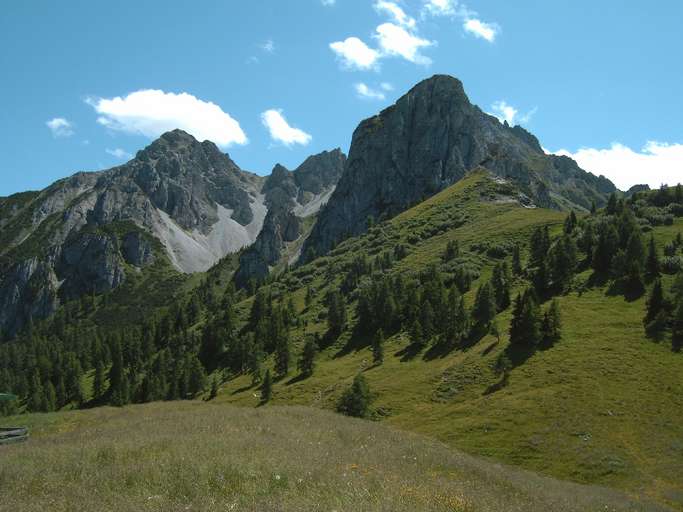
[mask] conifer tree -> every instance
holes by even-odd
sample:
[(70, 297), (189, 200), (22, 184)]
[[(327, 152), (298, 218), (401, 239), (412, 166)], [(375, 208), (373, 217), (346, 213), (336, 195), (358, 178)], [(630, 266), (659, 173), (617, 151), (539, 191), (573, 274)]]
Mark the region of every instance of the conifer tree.
[(674, 311), (672, 325), (672, 346), (673, 350), (677, 352), (683, 349), (683, 300), (679, 299), (678, 303)]
[(412, 322), (409, 329), (409, 336), (412, 344), (419, 346), (424, 346), (426, 342), (425, 343), (424, 335), (421, 324), (419, 318), (416, 317)]
[(566, 218), (564, 222), (564, 233), (569, 234), (573, 233), (573, 232), (576, 227), (578, 221), (576, 215), (573, 210), (572, 210), (568, 216)]
[(482, 327), (488, 326), (491, 321), (496, 315), (496, 306), (495, 295), (490, 282), (487, 282), (480, 286), (477, 292), (474, 305), (473, 307), (472, 316), (475, 322)]
[(523, 267), (522, 269), (521, 252), (519, 244), (515, 244), (513, 248), (512, 261), (512, 272), (518, 276), (522, 274)]
[(377, 332), (373, 339), (372, 346), (373, 359), (373, 363), (377, 365), (382, 365), (384, 358), (384, 333), (380, 328)]
[(285, 376), (288, 372), (291, 359), (291, 350), (289, 337), (289, 333), (285, 330), (277, 337), (275, 349), (275, 370), (278, 376)]
[(664, 295), (662, 284), (660, 279), (656, 279), (653, 286), (647, 301), (647, 311), (644, 320), (644, 324), (647, 326), (657, 320), (659, 316), (665, 312), (666, 306), (666, 301)]
[(534, 292), (528, 288), (523, 294), (519, 294), (515, 300), (512, 314), (512, 318), (509, 332), (511, 345), (518, 346), (535, 347), (541, 339), (541, 325), (540, 310), (536, 300)]
[(316, 344), (312, 338), (308, 338), (305, 343), (298, 363), (298, 368), (301, 374), (307, 377), (313, 374), (315, 363), (315, 358), (317, 350)]
[(559, 302), (554, 298), (544, 315), (541, 328), (542, 338), (543, 342), (549, 345), (553, 344), (561, 339), (562, 323)]
[(273, 388), (272, 390), (273, 384), (270, 369), (267, 369), (261, 387), (261, 403), (265, 404), (271, 400), (272, 396)]
[(597, 212), (597, 207), (595, 201), (592, 201), (591, 203), (591, 207), (590, 211), (591, 215), (595, 215)]
[(654, 238), (654, 236), (651, 236), (648, 246), (648, 250), (646, 258), (645, 269), (646, 275), (650, 278), (655, 278), (659, 276), (661, 268), (658, 254)]
[(368, 416), (370, 411), (371, 395), (369, 387), (365, 378), (362, 374), (358, 374), (354, 379), (352, 386), (344, 392), (338, 405), (338, 411), (349, 416), (364, 418)]
[(492, 280), (492, 284), (494, 291), (497, 310), (499, 312), (503, 311), (509, 307), (510, 303), (511, 275), (506, 261), (502, 261), (494, 267)]
[(592, 264), (596, 272), (606, 274), (610, 269), (613, 256), (617, 252), (619, 244), (619, 239), (617, 231), (611, 223), (607, 224), (603, 224), (600, 228), (592, 259)]

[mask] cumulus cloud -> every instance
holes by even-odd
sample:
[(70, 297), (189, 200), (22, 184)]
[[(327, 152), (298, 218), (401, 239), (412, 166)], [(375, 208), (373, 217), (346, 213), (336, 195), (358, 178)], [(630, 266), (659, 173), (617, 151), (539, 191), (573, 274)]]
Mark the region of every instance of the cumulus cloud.
[(683, 144), (677, 143), (672, 144), (653, 141), (649, 141), (640, 151), (635, 151), (629, 147), (618, 142), (612, 143), (611, 147), (603, 149), (591, 148), (582, 148), (575, 152), (564, 150), (557, 151), (555, 154), (572, 157), (584, 169), (598, 175), (602, 174), (614, 182), (616, 186), (622, 190), (626, 190), (635, 184), (647, 184), (654, 189), (662, 184), (674, 185), (683, 181)]
[(424, 5), (424, 12), (428, 13), (434, 16), (452, 16), (456, 15), (456, 8), (458, 4), (457, 0), (425, 0)]
[(110, 129), (132, 134), (139, 134), (152, 138), (157, 137), (163, 133), (178, 128), (184, 130), (200, 140), (209, 140), (224, 148), (236, 144), (245, 145), (248, 140), (239, 123), (216, 104), (199, 99), (189, 93), (168, 93), (161, 90), (148, 89), (133, 92), (124, 97), (104, 98), (91, 98), (87, 101), (99, 115), (97, 122)]
[(290, 126), (282, 113), (282, 110), (276, 109), (271, 109), (261, 113), (261, 120), (263, 124), (268, 130), (272, 139), (277, 142), (281, 142), (286, 146), (290, 146), (294, 144), (307, 145), (312, 139), (311, 135), (298, 128)]
[(350, 37), (342, 41), (333, 42), (329, 45), (332, 50), (337, 56), (345, 68), (350, 69), (354, 69), (365, 70), (375, 68), (380, 57), (380, 53), (366, 45), (363, 41), (356, 37)]
[(415, 28), (416, 24), (415, 19), (407, 15), (403, 9), (398, 5), (396, 3), (384, 0), (377, 0), (374, 5), (375, 10), (379, 13), (385, 13), (392, 17), (395, 22), (401, 25), (411, 29)]
[(48, 127), (52, 134), (54, 138), (71, 137), (74, 133), (73, 126), (71, 122), (64, 118), (58, 117), (60, 118), (54, 118), (46, 122), (46, 126)]
[(431, 46), (435, 43), (417, 36), (398, 25), (391, 23), (383, 23), (377, 27), (375, 37), (378, 41), (383, 54), (389, 56), (399, 56), (409, 61), (417, 64), (426, 65), (431, 64), (431, 59), (421, 54), (419, 49)]
[(132, 154), (120, 148), (111, 149), (107, 148), (105, 151), (110, 155), (118, 159), (119, 159), (123, 160), (132, 158)]
[(498, 26), (495, 24), (487, 23), (475, 18), (471, 18), (464, 21), (463, 27), (466, 31), (476, 36), (476, 37), (484, 39), (489, 42), (494, 42), (499, 30)]
[(373, 100), (384, 100), (386, 97), (382, 90), (374, 89), (362, 82), (354, 84), (354, 88), (359, 98)]
[(336, 1), (337, 0), (321, 0), (322, 5), (325, 6), (331, 6), (335, 5)]

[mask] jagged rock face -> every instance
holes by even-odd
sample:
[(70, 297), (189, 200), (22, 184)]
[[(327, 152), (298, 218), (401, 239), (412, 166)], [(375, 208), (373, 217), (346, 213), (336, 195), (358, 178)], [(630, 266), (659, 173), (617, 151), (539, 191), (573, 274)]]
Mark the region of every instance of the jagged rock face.
[[(157, 238), (165, 249), (168, 260), (181, 272), (204, 271), (224, 256), (254, 242), (265, 218), (266, 207), (259, 191), (263, 180), (241, 170), (211, 142), (199, 142), (185, 132), (175, 130), (166, 134), (136, 155), (130, 162), (106, 171), (77, 174), (57, 182), (41, 192), (14, 196), (0, 200), (0, 301), (8, 309), (0, 318), (0, 329), (13, 333), (30, 317), (43, 318), (53, 313), (60, 300), (74, 298), (84, 293), (110, 291), (124, 282), (126, 265), (142, 269), (156, 260), (151, 236)], [(114, 225), (126, 230), (113, 233), (99, 229)]]
[(418, 84), (392, 106), (373, 117), (362, 121), (354, 132), (348, 159), (343, 175), (304, 246), (304, 254), (322, 254), (346, 236), (360, 234), (366, 230), (369, 216), (376, 219), (393, 216), (458, 181), (470, 170), (482, 166), (498, 175), (512, 180), (541, 207), (560, 207), (568, 204), (580, 208), (589, 208), (592, 200), (602, 205), (606, 193), (615, 190), (614, 184), (603, 178), (598, 178), (580, 169), (572, 160), (546, 155), (534, 135), (519, 127), (510, 128), (470, 103), (459, 80), (448, 76), (438, 75)]
[(63, 278), (63, 283), (60, 289), (60, 295), (67, 299), (75, 299), (85, 292), (96, 293), (102, 293), (110, 291), (119, 286), (125, 279), (125, 272), (116, 237), (92, 233), (86, 233), (69, 242), (61, 250), (61, 260), (57, 266), (57, 274)]
[(235, 281), (240, 286), (245, 286), (250, 279), (260, 280), (268, 274), (271, 267), (281, 261), (284, 250), (288, 244), (297, 241), (303, 234), (303, 218), (317, 214), (321, 206), (331, 195), (343, 171), (346, 158), (340, 150), (326, 151), (308, 158), (294, 171), (290, 171), (278, 163), (264, 184), (262, 191), (269, 209), (263, 227), (255, 243), (241, 254), (239, 267), (235, 275)]
[(32, 318), (45, 318), (53, 314), (59, 306), (58, 291), (58, 280), (51, 266), (35, 257), (16, 264), (4, 275), (0, 285), (0, 331), (5, 334), (14, 334)]

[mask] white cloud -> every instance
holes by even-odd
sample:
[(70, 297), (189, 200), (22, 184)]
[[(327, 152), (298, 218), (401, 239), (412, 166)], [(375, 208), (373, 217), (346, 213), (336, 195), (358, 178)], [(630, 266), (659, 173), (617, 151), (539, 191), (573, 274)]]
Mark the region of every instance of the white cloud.
[(336, 1), (337, 0), (321, 0), (322, 5), (325, 6), (331, 6), (335, 5)]
[(375, 68), (380, 57), (380, 52), (367, 46), (363, 41), (356, 37), (350, 37), (345, 40), (334, 42), (329, 45), (341, 61), (343, 66), (349, 69), (356, 69), (365, 70)]
[(474, 18), (469, 19), (466, 19), (463, 25), (465, 31), (471, 33), (477, 37), (484, 39), (489, 42), (494, 42), (500, 28), (495, 24), (482, 22), (481, 20)]
[(46, 125), (50, 130), (54, 138), (69, 137), (74, 134), (74, 132), (72, 123), (65, 119), (66, 118), (54, 118), (46, 122)]
[(377, 0), (374, 5), (375, 10), (379, 13), (387, 13), (400, 25), (404, 26), (411, 29), (415, 28), (416, 24), (415, 19), (407, 15), (403, 9), (398, 5), (396, 3), (384, 0)]
[(110, 155), (118, 159), (125, 160), (123, 159), (128, 159), (132, 158), (132, 154), (120, 148), (112, 149), (107, 148), (105, 151)]
[(378, 100), (383, 100), (386, 98), (384, 93), (380, 90), (374, 89), (361, 82), (354, 85), (354, 89), (355, 89), (358, 97), (363, 99)]
[(113, 130), (155, 138), (165, 132), (178, 128), (186, 131), (200, 140), (210, 140), (223, 148), (235, 144), (245, 145), (248, 140), (239, 123), (216, 104), (201, 100), (188, 93), (167, 93), (161, 90), (139, 90), (124, 97), (104, 98), (93, 98), (86, 100), (100, 116), (97, 120), (101, 125)]
[(431, 59), (421, 54), (419, 49), (433, 46), (433, 42), (421, 38), (409, 32), (402, 27), (391, 23), (383, 23), (376, 28), (376, 35), (374, 36), (378, 41), (384, 55), (395, 56), (400, 56), (411, 62), (418, 64), (427, 65), (431, 64)]
[(271, 138), (276, 141), (283, 143), (286, 147), (295, 144), (307, 145), (312, 140), (312, 136), (300, 129), (290, 126), (282, 114), (282, 110), (271, 109), (261, 113), (261, 119), (263, 124), (269, 131)]
[(394, 90), (394, 86), (390, 83), (386, 82), (382, 82), (380, 85), (381, 89), (382, 89), (385, 91), (392, 91)]
[(513, 106), (508, 104), (505, 100), (500, 100), (495, 102), (491, 106), (491, 110), (490, 114), (498, 118), (501, 123), (505, 121), (510, 125), (518, 124), (522, 125), (527, 124), (536, 113), (539, 108), (535, 107), (531, 110), (521, 115), (518, 109)]
[(268, 53), (274, 53), (275, 49), (274, 41), (271, 39), (267, 40), (258, 46), (265, 52)]
[(456, 14), (456, 7), (458, 3), (457, 0), (425, 0), (424, 5), (424, 10), (430, 14), (436, 16), (452, 16)]
[(635, 151), (620, 143), (614, 142), (609, 149), (583, 148), (573, 153), (566, 150), (558, 151), (554, 154), (568, 156), (576, 160), (580, 167), (597, 175), (601, 174), (612, 180), (619, 189), (626, 190), (635, 184), (647, 184), (654, 189), (662, 184), (674, 185), (683, 181), (683, 144), (677, 143), (671, 144), (653, 141), (649, 141), (640, 151)]

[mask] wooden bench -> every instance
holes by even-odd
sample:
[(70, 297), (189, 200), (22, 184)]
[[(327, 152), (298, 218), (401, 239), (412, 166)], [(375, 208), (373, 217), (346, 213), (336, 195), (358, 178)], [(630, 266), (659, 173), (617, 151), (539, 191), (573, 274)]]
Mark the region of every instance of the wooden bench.
[(26, 441), (29, 436), (28, 429), (21, 427), (13, 427), (11, 428), (0, 428), (0, 445), (4, 445), (9, 444)]

